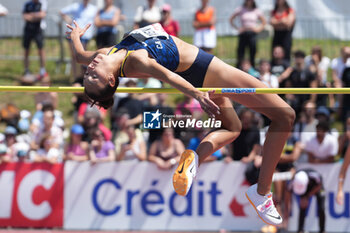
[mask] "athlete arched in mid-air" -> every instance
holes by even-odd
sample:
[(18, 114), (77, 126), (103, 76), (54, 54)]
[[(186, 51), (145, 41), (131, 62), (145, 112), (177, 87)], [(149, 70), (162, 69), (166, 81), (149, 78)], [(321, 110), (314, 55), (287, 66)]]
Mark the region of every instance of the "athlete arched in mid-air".
[(185, 94), (198, 100), (205, 112), (223, 122), (221, 129), (209, 133), (201, 142), (196, 151), (186, 150), (181, 157), (179, 166), (173, 177), (173, 183), (176, 192), (181, 195), (186, 195), (190, 188), (198, 167), (204, 159), (220, 148), (236, 139), (240, 133), (241, 123), (234, 110), (230, 99), (267, 116), (271, 121), (263, 148), (263, 160), (258, 183), (250, 187), (246, 193), (247, 198), (254, 207), (261, 219), (268, 224), (278, 225), (282, 222), (282, 218), (276, 210), (272, 200), (271, 189), (272, 176), (281, 154), (283, 147), (294, 122), (295, 114), (291, 107), (287, 104), (276, 94), (249, 95), (225, 94), (216, 94), (212, 92), (201, 92), (195, 87), (205, 87), (266, 88), (264, 84), (255, 78), (225, 63), (216, 57), (205, 52), (175, 37), (168, 35), (159, 24), (155, 24), (129, 32), (120, 43), (110, 48), (106, 48), (95, 51), (85, 51), (79, 39), (89, 27), (88, 25), (82, 29), (75, 22), (75, 27), (67, 25), (71, 31), (67, 33), (71, 40), (75, 49), (77, 61), (88, 66), (87, 71), (84, 77), (85, 94), (97, 105), (107, 108), (113, 105), (113, 96), (119, 83), (119, 77), (131, 77), (144, 78), (153, 77), (169, 84)]

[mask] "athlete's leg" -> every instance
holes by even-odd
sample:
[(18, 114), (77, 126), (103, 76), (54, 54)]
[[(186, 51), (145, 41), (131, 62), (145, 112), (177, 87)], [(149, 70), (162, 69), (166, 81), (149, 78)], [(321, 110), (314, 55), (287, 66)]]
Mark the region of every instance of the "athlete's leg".
[(211, 132), (202, 140), (196, 151), (199, 157), (199, 163), (203, 162), (206, 158), (222, 147), (230, 143), (238, 137), (240, 133), (241, 129), (241, 123), (234, 109), (233, 109), (231, 101), (226, 97), (220, 97), (212, 99), (220, 108), (221, 114), (215, 118), (222, 122), (222, 128)]
[[(260, 172), (258, 184), (258, 193), (264, 195), (270, 192), (272, 180), (272, 176), (280, 157), (286, 140), (291, 129), (295, 118), (295, 114), (292, 108), (281, 99), (278, 95), (272, 94), (246, 94), (242, 95), (236, 94), (226, 94), (224, 95), (241, 104), (263, 114), (269, 118), (271, 122), (262, 151), (263, 156), (263, 160)], [(228, 65), (215, 57), (209, 66), (203, 86), (206, 87), (242, 87), (265, 88), (266, 86), (261, 82), (255, 78), (233, 67)]]

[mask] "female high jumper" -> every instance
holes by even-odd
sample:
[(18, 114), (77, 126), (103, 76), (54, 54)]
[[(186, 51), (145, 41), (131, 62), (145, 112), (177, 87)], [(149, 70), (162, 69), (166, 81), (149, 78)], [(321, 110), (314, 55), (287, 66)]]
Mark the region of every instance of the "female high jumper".
[(272, 176), (279, 159), (286, 140), (294, 122), (295, 114), (291, 107), (287, 104), (276, 94), (267, 94), (257, 95), (253, 94), (243, 95), (229, 93), (223, 94), (216, 94), (212, 92), (201, 92), (195, 88), (206, 87), (220, 88), (224, 87), (245, 88), (266, 88), (264, 84), (251, 76), (225, 63), (216, 57), (201, 50), (196, 47), (166, 33), (159, 24), (155, 24), (129, 32), (120, 43), (110, 48), (105, 48), (94, 51), (85, 51), (79, 39), (86, 31), (90, 25), (80, 28), (75, 22), (75, 27), (67, 25), (70, 30), (67, 34), (71, 38), (78, 62), (88, 65), (84, 78), (85, 93), (93, 103), (106, 109), (113, 105), (113, 97), (119, 83), (119, 77), (131, 77), (144, 78), (153, 77), (169, 84), (185, 94), (198, 100), (204, 111), (222, 122), (222, 127), (215, 131), (210, 132), (201, 142), (196, 151), (187, 150), (182, 154), (179, 165), (173, 176), (173, 183), (175, 191), (180, 195), (186, 195), (191, 187), (193, 179), (196, 175), (198, 167), (207, 157), (220, 148), (236, 139), (240, 133), (241, 123), (234, 110), (230, 99), (267, 116), (271, 121), (263, 148), (263, 160), (258, 183), (248, 188), (246, 196), (262, 220), (268, 224), (277, 225), (281, 223), (282, 219), (275, 207), (272, 200), (271, 188)]

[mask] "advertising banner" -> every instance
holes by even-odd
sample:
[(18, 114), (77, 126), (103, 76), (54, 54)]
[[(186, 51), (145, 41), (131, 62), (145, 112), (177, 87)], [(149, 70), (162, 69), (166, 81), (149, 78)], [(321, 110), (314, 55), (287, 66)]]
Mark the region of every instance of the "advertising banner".
[(0, 227), (5, 227), (9, 226), (16, 227), (63, 227), (63, 164), (58, 164), (52, 165), (45, 163), (35, 163), (31, 164), (21, 163), (0, 164)]

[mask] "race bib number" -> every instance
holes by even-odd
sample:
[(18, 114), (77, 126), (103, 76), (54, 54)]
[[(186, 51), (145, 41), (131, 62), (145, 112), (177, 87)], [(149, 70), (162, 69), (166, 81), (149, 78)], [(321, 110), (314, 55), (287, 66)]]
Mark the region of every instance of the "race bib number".
[(129, 36), (131, 36), (137, 40), (137, 41), (142, 42), (148, 39), (153, 38), (160, 38), (162, 37), (168, 39), (169, 37), (169, 35), (167, 34), (159, 23), (157, 23), (148, 26), (131, 31), (128, 35)]

